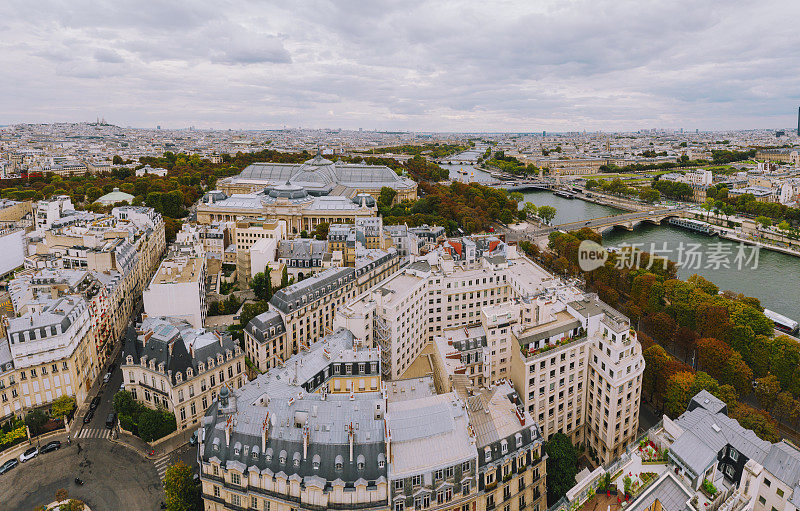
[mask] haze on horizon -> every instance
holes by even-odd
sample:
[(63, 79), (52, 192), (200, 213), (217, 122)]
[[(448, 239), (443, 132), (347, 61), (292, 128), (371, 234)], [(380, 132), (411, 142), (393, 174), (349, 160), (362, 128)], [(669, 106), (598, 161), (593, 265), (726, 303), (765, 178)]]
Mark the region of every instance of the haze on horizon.
[(168, 4), (151, 0), (95, 2), (80, 0), (69, 2), (7, 0), (0, 5), (0, 66), (0, 125), (21, 122), (77, 122), (103, 117), (112, 123), (137, 127), (267, 129), (291, 127), (437, 131), (623, 131), (654, 127), (710, 130), (793, 127), (800, 101), (800, 32), (796, 28), (800, 2), (785, 0), (741, 1), (620, 1), (616, 0), (461, 2), (417, 1), (345, 1), (267, 2), (220, 0)]

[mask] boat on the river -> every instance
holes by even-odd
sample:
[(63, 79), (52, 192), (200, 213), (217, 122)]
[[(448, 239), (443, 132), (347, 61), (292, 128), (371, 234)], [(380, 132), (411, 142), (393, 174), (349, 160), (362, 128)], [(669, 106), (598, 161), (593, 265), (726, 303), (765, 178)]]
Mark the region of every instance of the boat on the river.
[(798, 322), (778, 313), (768, 309), (764, 309), (764, 315), (774, 323), (776, 329), (778, 330), (792, 335), (797, 334), (799, 325)]
[(711, 224), (697, 220), (686, 218), (671, 217), (667, 220), (669, 224), (684, 228), (692, 231), (711, 236), (717, 234), (717, 233)]

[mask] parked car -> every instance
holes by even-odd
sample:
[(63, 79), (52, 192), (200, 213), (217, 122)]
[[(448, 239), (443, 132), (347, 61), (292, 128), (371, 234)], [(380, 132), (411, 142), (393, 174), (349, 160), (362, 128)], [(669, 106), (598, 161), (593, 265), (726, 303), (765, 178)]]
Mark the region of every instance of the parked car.
[(19, 457), (20, 462), (25, 462), (38, 456), (39, 452), (38, 447), (31, 447), (22, 453)]
[(93, 418), (94, 414), (94, 410), (92, 409), (91, 409), (85, 415), (83, 420), (84, 424), (86, 424), (90, 423)]
[(111, 375), (111, 374), (112, 373), (108, 372), (104, 375), (103, 379), (103, 383), (106, 384), (109, 382)]
[(40, 454), (42, 454), (46, 453), (60, 449), (61, 445), (61, 442), (56, 440), (57, 441), (52, 441), (48, 443), (40, 449)]
[(107, 430), (108, 429), (112, 429), (113, 428), (116, 421), (116, 414), (114, 411), (107, 416), (106, 425)]
[(90, 403), (90, 410), (95, 410), (98, 406), (100, 404), (101, 400), (100, 396), (95, 396)]
[(4, 474), (15, 467), (19, 464), (19, 462), (16, 458), (12, 458), (5, 463), (1, 466), (0, 467), (0, 474)]

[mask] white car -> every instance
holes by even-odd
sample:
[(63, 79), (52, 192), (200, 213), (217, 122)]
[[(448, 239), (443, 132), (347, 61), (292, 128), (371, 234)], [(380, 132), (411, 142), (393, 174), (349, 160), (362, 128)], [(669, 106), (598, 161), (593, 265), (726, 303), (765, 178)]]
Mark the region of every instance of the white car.
[(31, 447), (25, 451), (19, 456), (20, 462), (25, 462), (36, 457), (39, 453), (39, 451), (37, 447)]

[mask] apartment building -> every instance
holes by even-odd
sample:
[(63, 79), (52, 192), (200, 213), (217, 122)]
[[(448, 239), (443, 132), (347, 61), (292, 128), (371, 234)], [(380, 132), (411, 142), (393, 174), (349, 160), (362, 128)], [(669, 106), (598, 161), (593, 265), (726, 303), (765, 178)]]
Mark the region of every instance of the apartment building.
[(546, 456), (544, 452), (544, 440), (538, 425), (530, 417), (510, 383), (504, 382), (474, 391), (467, 390), (459, 385), (459, 393), (464, 397), (470, 424), (474, 430), (478, 465), (476, 476), (479, 496), (478, 509), (489, 510), (500, 508), (512, 511), (534, 510), (543, 511), (547, 509), (545, 480), (546, 476)]
[(444, 329), (441, 336), (435, 337), (435, 349), (433, 359), (437, 389), (441, 392), (449, 392), (452, 388), (456, 375), (463, 375), (468, 379), (471, 386), (477, 388), (483, 386), (488, 379), (484, 377), (484, 360), (488, 359), (487, 346), (487, 340), (484, 328), (480, 325), (472, 325), (465, 327), (456, 327)]
[(388, 482), (386, 476), (387, 457), (384, 438), (386, 401), (379, 388), (380, 373), (378, 351), (363, 348), (349, 332), (339, 331), (289, 359), (283, 367), (276, 367), (239, 389), (224, 389), (206, 414), (200, 436), (199, 455), (204, 509), (220, 511), (246, 508), (264, 510), (298, 508), (387, 510)]
[(234, 235), (234, 241), (236, 248), (237, 262), (237, 277), (240, 282), (250, 282), (252, 276), (265, 269), (261, 266), (262, 260), (268, 260), (260, 255), (270, 252), (274, 261), (274, 255), (279, 241), (287, 238), (287, 231), (286, 222), (282, 220), (261, 221), (255, 220), (243, 220), (235, 222)]
[(34, 214), (34, 226), (37, 231), (42, 231), (51, 227), (56, 220), (61, 219), (64, 215), (76, 211), (69, 196), (63, 195), (61, 196), (55, 196), (48, 200), (43, 200), (36, 203)]
[[(386, 448), (389, 461), (387, 475), (389, 486), (389, 508), (396, 511), (460, 509), (465, 506), (469, 509), (474, 507), (477, 498), (478, 454), (466, 407), (455, 392), (425, 395), (426, 387), (415, 380), (407, 384), (416, 382), (419, 393), (407, 392), (398, 400), (388, 399), (386, 415)], [(404, 381), (397, 384), (408, 386)]]
[[(437, 395), (431, 378), (394, 381), (387, 385), (380, 383), (379, 350), (367, 348), (349, 331), (341, 329), (240, 388), (222, 391), (203, 419), (199, 447), (200, 475), (205, 509), (218, 511), (241, 509), (359, 509), (389, 511), (434, 510), (490, 510), (506, 504), (510, 510), (543, 509), (545, 475), (539, 428), (519, 406), (513, 390), (507, 383), (477, 394), (450, 392)], [(350, 391), (336, 392), (336, 381), (342, 390), (349, 381)]]
[(206, 255), (206, 257), (211, 257), (222, 260), (226, 248), (232, 243), (232, 231), (234, 230), (230, 223), (220, 223), (212, 225), (203, 225), (191, 223), (184, 223), (181, 230), (176, 235), (176, 244), (190, 245), (201, 248), (198, 252)]
[(147, 314), (153, 316), (162, 316), (183, 319), (190, 323), (194, 328), (203, 328), (207, 310), (205, 301), (206, 289), (206, 259), (202, 257), (192, 257), (180, 255), (175, 255), (164, 260), (159, 267), (143, 294), (144, 309)]
[(520, 306), (523, 318), (527, 316), (531, 320), (513, 326), (511, 340), (518, 348), (511, 351), (511, 377), (528, 410), (541, 426), (546, 438), (557, 432), (565, 433), (574, 444), (585, 443), (605, 463), (617, 457), (636, 436), (638, 428), (638, 416), (641, 382), (644, 365), (641, 348), (627, 319), (594, 296), (579, 296), (565, 289), (536, 299)]
[(89, 306), (81, 295), (70, 295), (53, 299), (42, 299), (29, 303), (27, 312), (16, 318), (2, 318), (8, 348), (14, 371), (7, 371), (8, 376), (0, 379), (0, 399), (4, 416), (11, 414), (21, 414), (25, 410), (46, 404), (64, 395), (74, 396), (79, 406), (85, 401), (89, 389), (99, 371)]
[(543, 285), (552, 280), (552, 276), (526, 258), (518, 257), (512, 247), (509, 252), (513, 259), (486, 257), (472, 263), (457, 263), (436, 253), (418, 258), (397, 274), (341, 308), (337, 316), (337, 325), (350, 329), (382, 348), (384, 373), (393, 379), (399, 378), (416, 358), (428, 342), (432, 341), (447, 328), (466, 326), (481, 322), (481, 308), (506, 302), (514, 298), (541, 291)]
[(430, 341), (434, 343), (433, 358), (438, 389), (449, 390), (455, 377), (465, 375), (473, 387), (511, 379), (526, 409), (540, 425), (545, 438), (559, 431), (569, 435), (574, 443), (584, 443), (603, 460), (614, 459), (636, 435), (641, 381), (644, 364), (640, 347), (627, 319), (604, 303), (559, 280), (508, 247), (509, 258), (489, 254), (474, 263), (456, 262), (436, 252), (417, 259), (401, 271), (339, 309), (334, 325), (349, 329), (356, 335), (380, 348), (384, 378), (399, 379)]
[(122, 359), (123, 383), (134, 399), (152, 408), (161, 407), (175, 413), (178, 429), (185, 429), (198, 424), (208, 408), (215, 400), (223, 386), (239, 388), (246, 382), (244, 353), (230, 337), (196, 328), (187, 321), (179, 318), (145, 317), (137, 329), (137, 339), (127, 339), (123, 351)]
[[(401, 265), (397, 251), (381, 252), (379, 257), (363, 259), (357, 268), (330, 268), (278, 291), (271, 297), (269, 310), (253, 319), (244, 329), (246, 353), (252, 362), (262, 371), (267, 370), (337, 328), (334, 324), (335, 311), (360, 293), (396, 272)], [(372, 341), (355, 334), (367, 344)]]

